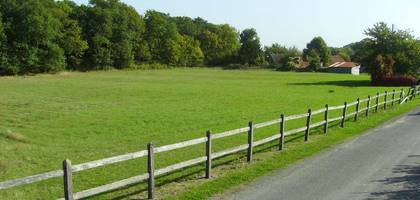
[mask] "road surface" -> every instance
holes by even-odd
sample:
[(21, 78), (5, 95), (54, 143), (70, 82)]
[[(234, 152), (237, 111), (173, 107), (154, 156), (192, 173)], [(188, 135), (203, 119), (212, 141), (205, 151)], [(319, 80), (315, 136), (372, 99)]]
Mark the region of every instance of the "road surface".
[(305, 160), (295, 165), (260, 179), (254, 182), (236, 189), (223, 195), (225, 199), (250, 200), (312, 200), (318, 199), (322, 200), (375, 199), (420, 199), (420, 106), (418, 108), (403, 116), (373, 130), (366, 134), (319, 155)]

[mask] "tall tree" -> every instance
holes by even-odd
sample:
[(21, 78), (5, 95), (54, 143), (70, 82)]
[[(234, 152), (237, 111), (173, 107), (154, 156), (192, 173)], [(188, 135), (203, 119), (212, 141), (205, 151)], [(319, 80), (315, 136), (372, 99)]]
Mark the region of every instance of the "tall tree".
[(319, 68), (321, 65), (321, 58), (318, 53), (314, 50), (311, 50), (308, 54), (307, 58), (309, 62), (309, 67), (308, 65), (309, 70), (314, 71), (319, 70)]
[(204, 56), (202, 51), (201, 50), (199, 41), (196, 40), (189, 36), (181, 36), (182, 38), (182, 42), (181, 47), (183, 51), (180, 60), (180, 65), (183, 66), (189, 66), (189, 67), (202, 65), (203, 63)]
[(367, 67), (368, 71), (372, 76), (373, 80), (381, 77), (382, 76), (391, 76), (395, 74), (410, 74), (416, 76), (420, 65), (420, 43), (410, 32), (403, 30), (394, 30), (385, 23), (381, 22), (376, 24), (371, 28), (367, 29), (365, 33), (368, 37), (365, 41), (363, 48), (366, 52), (362, 60), (363, 65)]
[(8, 26), (5, 26), (5, 32), (7, 40), (7, 59), (8, 63), (6, 67), (3, 65), (1, 71), (7, 74), (14, 74), (52, 72), (63, 70), (65, 66), (65, 58), (63, 49), (57, 43), (60, 37), (61, 23), (50, 11), (56, 7), (54, 0), (31, 0), (23, 1), (5, 0), (0, 2), (0, 8), (4, 19), (7, 19)]
[(176, 26), (174, 22), (170, 20), (169, 15), (165, 14), (155, 11), (147, 11), (145, 16), (146, 28), (145, 38), (148, 43), (150, 50), (152, 60), (166, 64), (173, 65), (177, 65), (182, 54), (180, 45), (182, 38), (179, 34)]
[(240, 47), (239, 38), (238, 32), (232, 27), (226, 24), (222, 25), (218, 25), (208, 24), (205, 31), (203, 31), (199, 37), (200, 45), (205, 57), (205, 63), (209, 65), (224, 65), (233, 61), (237, 54)]
[(5, 74), (10, 74), (8, 73), (7, 72), (7, 66), (8, 66), (6, 50), (6, 36), (4, 32), (3, 18), (0, 10), (0, 75)]
[(240, 35), (240, 40), (241, 46), (239, 52), (239, 56), (241, 63), (245, 64), (258, 65), (263, 64), (264, 60), (263, 53), (261, 46), (260, 40), (257, 33), (255, 29), (251, 28), (252, 29), (245, 29)]
[(85, 66), (91, 66), (95, 69), (99, 69), (109, 67), (114, 67), (120, 69), (129, 67), (133, 63), (135, 58), (140, 60), (147, 56), (147, 51), (142, 44), (145, 27), (143, 19), (135, 10), (135, 9), (117, 0), (91, 0), (89, 6), (81, 6), (77, 14), (82, 25), (84, 33), (83, 35), (88, 40), (89, 48), (84, 58), (85, 62)]
[[(304, 60), (310, 60), (309, 56), (312, 55), (314, 55), (315, 54), (310, 52), (313, 51), (320, 57), (321, 64), (324, 66), (328, 66), (330, 64), (330, 60), (331, 54), (330, 50), (325, 42), (322, 37), (315, 37), (308, 43), (306, 48), (303, 51), (303, 56)], [(318, 68), (320, 67), (322, 66), (318, 66)]]
[(77, 9), (77, 5), (71, 1), (65, 0), (57, 2), (58, 7), (59, 7), (56, 11), (56, 15), (58, 19), (62, 22), (61, 33), (58, 43), (63, 50), (66, 58), (67, 69), (75, 70), (80, 69), (84, 54), (88, 47), (87, 41), (82, 38), (82, 29), (77, 20), (75, 16), (75, 9)]

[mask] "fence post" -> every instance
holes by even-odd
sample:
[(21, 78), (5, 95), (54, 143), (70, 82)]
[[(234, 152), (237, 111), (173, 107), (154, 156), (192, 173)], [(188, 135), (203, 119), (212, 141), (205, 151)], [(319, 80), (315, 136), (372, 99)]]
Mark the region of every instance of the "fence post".
[(253, 136), (254, 130), (253, 123), (251, 120), (249, 123), (248, 140), (248, 145), (247, 158), (247, 162), (251, 162), (252, 158), (253, 148)]
[(415, 96), (420, 96), (420, 86), (417, 86), (417, 90), (419, 91), (415, 92), (418, 94)]
[(359, 112), (360, 106), (360, 98), (357, 99), (356, 109), (356, 113), (354, 119), (356, 122), (358, 119)]
[(413, 92), (411, 92), (412, 90), (411, 86), (408, 91), (407, 96), (409, 97), (408, 100), (411, 101), (412, 99), (411, 93)]
[(311, 109), (308, 109), (308, 114), (306, 124), (305, 139), (305, 141), (308, 141), (310, 130), (311, 117), (312, 113)]
[(370, 107), (371, 100), (371, 96), (369, 95), (368, 95), (367, 107), (366, 112), (366, 117), (370, 116), (369, 115)]
[(212, 149), (212, 141), (211, 132), (209, 129), (206, 134), (207, 135), (206, 150), (207, 161), (206, 162), (206, 177), (207, 179), (211, 178), (212, 159), (211, 157)]
[(328, 130), (328, 117), (329, 107), (327, 103), (325, 106), (326, 111), (325, 109), (324, 118), (325, 122), (324, 127), (324, 133), (327, 134)]
[(281, 120), (280, 123), (280, 137), (279, 146), (279, 150), (283, 150), (284, 146), (284, 139), (285, 123), (285, 118), (284, 114), (281, 114), (280, 119)]
[(395, 91), (396, 93), (395, 89), (393, 89), (392, 100), (391, 107), (394, 107), (395, 97)]
[(148, 151), (148, 160), (147, 164), (148, 174), (149, 175), (148, 180), (148, 199), (154, 199), (154, 147), (152, 143), (150, 143), (147, 145)]
[(387, 108), (387, 99), (388, 93), (389, 92), (385, 91), (384, 102), (384, 110), (388, 109)]
[(405, 89), (401, 88), (400, 93), (399, 104), (401, 104), (404, 97), (404, 90)]
[(415, 96), (415, 92), (416, 88), (414, 86), (411, 88), (411, 92), (410, 101), (412, 101)]
[(340, 127), (342, 127), (343, 129), (346, 117), (347, 106), (347, 102), (346, 103), (345, 101), (343, 110), (343, 114), (342, 118), (343, 116)]
[(72, 169), (71, 161), (67, 159), (63, 161), (63, 168), (64, 176), (63, 174), (64, 182), (64, 199), (67, 200), (73, 200), (73, 190), (72, 173)]
[(375, 103), (375, 112), (378, 112), (379, 104), (379, 93), (377, 93)]

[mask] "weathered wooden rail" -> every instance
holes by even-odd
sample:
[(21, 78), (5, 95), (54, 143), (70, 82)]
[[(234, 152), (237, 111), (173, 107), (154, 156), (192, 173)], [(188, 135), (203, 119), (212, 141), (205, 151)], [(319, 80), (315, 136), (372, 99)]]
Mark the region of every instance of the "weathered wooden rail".
[[(397, 101), (400, 104), (410, 101), (420, 94), (420, 86), (410, 87), (406, 95), (403, 89), (399, 91), (386, 92), (381, 94), (377, 93), (373, 98), (369, 96), (365, 99), (357, 99), (357, 101), (336, 106), (330, 106), (327, 104), (324, 108), (313, 111), (310, 108), (307, 113), (288, 116), (281, 114), (280, 118), (265, 122), (256, 124), (249, 122), (248, 126), (237, 129), (214, 134), (207, 130), (206, 137), (199, 138), (159, 147), (154, 147), (152, 143), (149, 143), (146, 150), (135, 152), (80, 164), (72, 165), (70, 160), (64, 160), (62, 169), (8, 181), (0, 182), (0, 190), (41, 181), (57, 177), (63, 177), (64, 183), (64, 199), (68, 200), (79, 199), (93, 196), (145, 181), (148, 183), (148, 199), (154, 199), (154, 179), (158, 176), (166, 174), (188, 167), (203, 163), (206, 165), (205, 172), (206, 178), (211, 178), (212, 160), (228, 155), (246, 150), (248, 163), (252, 161), (253, 149), (254, 147), (278, 140), (279, 144), (279, 150), (284, 150), (284, 137), (301, 132), (305, 133), (305, 141), (309, 141), (310, 129), (323, 126), (323, 133), (328, 134), (329, 122), (340, 121), (340, 126), (344, 127), (347, 119), (353, 117), (356, 122), (359, 118), (360, 114), (364, 114), (367, 118), (372, 108), (377, 113), (381, 105), (385, 111), (389, 106), (393, 107)], [(147, 157), (147, 173), (86, 190), (77, 192), (73, 192), (73, 187), (72, 174), (78, 172), (143, 157)], [(160, 169), (155, 169), (155, 154), (188, 147), (205, 143), (206, 155), (201, 157), (171, 165)], [(212, 152), (212, 141), (221, 138), (237, 135), (243, 133), (247, 133), (247, 140), (245, 144), (217, 152)], [(254, 142), (254, 130), (273, 125), (279, 125), (280, 128), (278, 133), (266, 138)], [(302, 127), (286, 131), (286, 122), (288, 121), (306, 118), (306, 124)], [(319, 114), (324, 114), (323, 121), (312, 123), (312, 117)], [(342, 110), (342, 115), (334, 118), (330, 118), (330, 112), (335, 110)], [(355, 106), (355, 112), (349, 113), (347, 111), (351, 106)], [(383, 101), (379, 102), (382, 96)]]

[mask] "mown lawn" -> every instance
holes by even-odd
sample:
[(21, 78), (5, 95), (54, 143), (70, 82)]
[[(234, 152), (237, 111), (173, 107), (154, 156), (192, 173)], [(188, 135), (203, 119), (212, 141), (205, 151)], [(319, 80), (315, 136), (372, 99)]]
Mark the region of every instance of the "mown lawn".
[[(368, 75), (355, 76), (339, 74), (276, 72), (266, 70), (246, 71), (229, 71), (217, 69), (202, 69), (198, 68), (150, 71), (120, 71), (77, 73), (65, 73), (57, 75), (42, 75), (30, 77), (0, 77), (0, 182), (61, 168), (62, 159), (68, 158), (75, 164), (144, 149), (149, 141), (158, 146), (204, 136), (207, 129), (217, 132), (246, 126), (248, 121), (261, 122), (276, 118), (282, 113), (288, 115), (306, 112), (309, 107), (315, 109), (322, 108), (325, 104), (338, 105), (346, 101), (353, 101), (358, 97), (364, 98), (368, 95), (399, 88), (370, 87)], [(78, 191), (143, 173), (147, 170), (144, 158), (74, 174), (74, 183), (76, 191)], [(62, 180), (58, 178), (51, 180), (7, 190), (0, 191), (0, 199), (53, 199), (62, 196)], [(194, 147), (157, 155), (157, 166), (164, 166), (199, 156), (204, 154), (204, 147), (199, 145)], [(140, 185), (97, 197), (97, 199), (110, 198), (127, 198), (134, 196), (143, 195), (144, 185)], [(245, 143), (246, 139), (245, 134), (215, 141), (215, 151)], [(194, 169), (161, 178), (157, 183), (162, 184), (190, 175), (200, 177), (202, 173), (194, 173), (204, 168), (200, 166)], [(256, 131), (255, 138), (259, 139), (277, 132), (278, 126)], [(161, 193), (168, 193), (181, 190), (182, 186), (174, 186), (162, 187)], [(290, 128), (303, 126), (305, 121), (297, 121), (287, 126)]]

